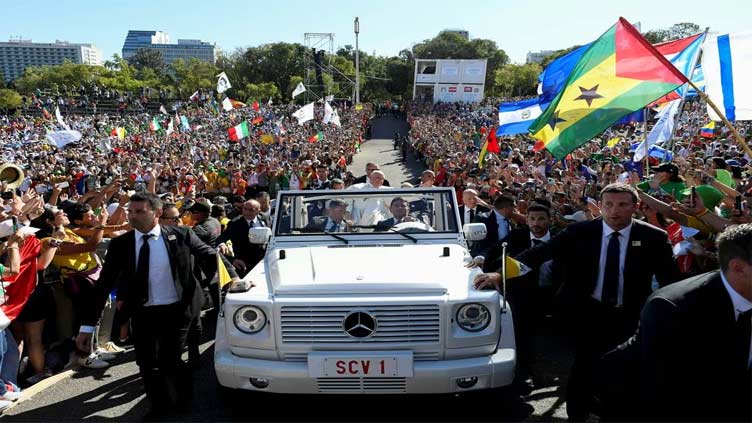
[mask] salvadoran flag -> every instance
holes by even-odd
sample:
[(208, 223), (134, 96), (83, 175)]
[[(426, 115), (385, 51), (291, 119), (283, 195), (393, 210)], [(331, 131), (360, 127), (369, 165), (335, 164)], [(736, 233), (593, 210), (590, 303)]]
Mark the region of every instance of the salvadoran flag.
[(527, 133), (531, 123), (537, 119), (547, 107), (549, 103), (542, 104), (539, 98), (532, 99), (515, 102), (501, 103), (499, 106), (499, 126), (496, 133), (497, 136)]
[[(705, 92), (730, 121), (745, 120), (752, 120), (752, 65), (752, 31), (747, 31), (731, 34), (710, 34), (704, 46), (702, 62), (705, 79)], [(717, 121), (722, 120), (708, 104), (707, 110), (711, 119)]]

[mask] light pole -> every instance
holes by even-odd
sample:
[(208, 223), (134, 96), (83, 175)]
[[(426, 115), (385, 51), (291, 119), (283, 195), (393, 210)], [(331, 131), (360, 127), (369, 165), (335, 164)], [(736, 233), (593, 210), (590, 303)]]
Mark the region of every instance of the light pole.
[(355, 83), (355, 104), (360, 104), (359, 73), (359, 49), (358, 45), (359, 23), (359, 19), (357, 16), (354, 21), (355, 45), (355, 64), (356, 68)]

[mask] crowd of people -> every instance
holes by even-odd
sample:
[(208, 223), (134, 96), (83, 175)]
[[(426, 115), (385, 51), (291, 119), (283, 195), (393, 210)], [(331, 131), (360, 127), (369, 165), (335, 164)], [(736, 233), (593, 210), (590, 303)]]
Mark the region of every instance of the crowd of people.
[[(508, 253), (533, 270), (530, 274), (508, 281), (506, 291), (514, 312), (519, 366), (515, 386), (522, 392), (529, 392), (544, 379), (536, 370), (533, 336), (543, 314), (561, 315), (564, 328), (573, 335), (576, 350), (566, 392), (567, 412), (571, 421), (583, 421), (593, 412), (605, 418), (707, 420), (723, 417), (746, 422), (751, 417), (749, 315), (746, 311), (752, 308), (752, 286), (749, 282), (752, 220), (748, 206), (752, 190), (751, 160), (740, 143), (725, 126), (710, 136), (701, 136), (701, 128), (709, 122), (704, 101), (689, 100), (678, 118), (674, 138), (645, 159), (633, 159), (652, 124), (635, 123), (616, 126), (558, 161), (526, 135), (498, 137), (499, 151), (480, 160), (482, 145), (495, 126), (493, 105), (423, 104), (410, 108), (411, 136), (400, 144), (404, 160), (419, 159), (429, 170), (430, 183), (455, 187), (463, 221), (486, 224), (487, 240), (472, 246), (472, 267), (482, 267), (485, 272), (476, 279), (477, 288), (501, 288), (501, 250), (506, 243)], [(667, 351), (678, 351), (662, 336), (687, 346), (694, 337), (678, 329), (690, 321), (721, 332), (710, 341), (713, 357), (697, 366), (697, 379), (685, 378)], [(736, 122), (735, 127), (747, 145), (752, 145), (750, 122)], [(714, 327), (718, 320), (703, 320), (705, 313), (733, 316)], [(721, 295), (696, 303), (683, 296)], [(740, 259), (739, 269), (728, 268), (729, 261)], [(734, 333), (733, 322), (746, 328)], [(636, 332), (638, 325), (653, 332)], [(699, 303), (714, 309), (701, 311)]]
[[(390, 184), (374, 162), (359, 179), (350, 167), (374, 115), (407, 116), (410, 132), (394, 138), (405, 160), (419, 160), (426, 168), (416, 185), (455, 187), (462, 223), (485, 223), (489, 237), (471, 245), (472, 265), (486, 270), (475, 283), (480, 289), (498, 286), (499, 243), (510, 242), (510, 252), (533, 269), (533, 283), (510, 283), (508, 296), (514, 307), (520, 368), (517, 385), (535, 383), (535, 353), (531, 340), (544, 304), (553, 304), (554, 291), (566, 297), (560, 304), (577, 311), (574, 322), (578, 348), (567, 397), (569, 417), (584, 420), (592, 409), (591, 396), (599, 358), (632, 335), (651, 291), (676, 281), (728, 266), (738, 255), (724, 253), (722, 239), (734, 245), (748, 241), (749, 231), (728, 235), (729, 227), (752, 222), (747, 204), (752, 188), (749, 158), (728, 131), (722, 129), (712, 138), (700, 137), (700, 129), (708, 120), (702, 101), (687, 101), (676, 131), (663, 155), (634, 162), (635, 147), (648, 127), (641, 123), (618, 126), (558, 161), (527, 136), (499, 137), (500, 151), (480, 158), (481, 147), (497, 123), (497, 98), (479, 104), (415, 103), (340, 108), (341, 125), (323, 123), (324, 107), (318, 104), (314, 119), (300, 125), (293, 115), (300, 106), (254, 103), (223, 111), (211, 95), (167, 105), (160, 114), (68, 114), (63, 122), (28, 115), (0, 117), (0, 159), (23, 170), (17, 181), (1, 172), (4, 211), (0, 212), (0, 226), (12, 221), (4, 248), (3, 278), (11, 279), (3, 311), (7, 317), (1, 341), (0, 409), (18, 397), (19, 385), (30, 385), (71, 364), (100, 369), (132, 341), (132, 328), (146, 334), (137, 340), (137, 359), (152, 403), (169, 403), (180, 373), (168, 357), (167, 375), (149, 373), (165, 353), (179, 361), (180, 345), (188, 344), (190, 365), (197, 365), (200, 302), (187, 304), (189, 319), (164, 322), (182, 338), (162, 339), (163, 333), (147, 324), (155, 309), (173, 315), (172, 305), (186, 294), (174, 290), (110, 292), (124, 264), (110, 257), (129, 257), (134, 241), (140, 258), (163, 254), (154, 228), (193, 226), (193, 232), (175, 228), (163, 233), (200, 258), (211, 258), (216, 248), (222, 255), (232, 278), (243, 277), (264, 255), (263, 249), (248, 242), (248, 228), (270, 225), (276, 194), (282, 190), (307, 189), (376, 188)], [(195, 272), (181, 273), (179, 286), (187, 290), (204, 288), (210, 304), (217, 304), (216, 266), (196, 259)], [(83, 134), (81, 141), (59, 148), (47, 141), (47, 133), (64, 125)], [(645, 245), (637, 262), (633, 252), (626, 263), (610, 260), (612, 252)], [(586, 266), (593, 266), (595, 291), (577, 287)], [(752, 127), (740, 122), (736, 127), (749, 144)], [(134, 280), (141, 278), (141, 259), (133, 257)], [(232, 140), (227, 130), (240, 125), (244, 128)], [(736, 268), (734, 284), (750, 274)], [(14, 297), (11, 287), (23, 285), (29, 288)], [(635, 279), (636, 291), (625, 288), (625, 279)], [(170, 345), (161, 353), (154, 352), (153, 344)], [(600, 240), (605, 232), (623, 235)]]
[[(318, 104), (315, 118), (301, 125), (292, 114), (300, 107), (293, 105), (251, 104), (219, 111), (214, 97), (202, 94), (193, 101), (165, 104), (161, 114), (83, 114), (63, 112), (63, 121), (27, 114), (0, 117), (0, 156), (6, 170), (1, 171), (4, 211), (0, 211), (0, 222), (12, 222), (11, 235), (3, 245), (7, 264), (0, 271), (14, 281), (6, 292), (6, 321), (0, 344), (4, 385), (8, 392), (0, 397), (0, 409), (18, 397), (18, 391), (70, 366), (102, 368), (132, 342), (133, 310), (116, 305), (121, 294), (113, 294), (102, 307), (104, 313), (89, 310), (103, 290), (100, 276), (110, 260), (105, 258), (113, 241), (138, 229), (134, 199), (146, 194), (146, 210), (159, 213), (158, 223), (162, 226), (191, 226), (208, 248), (221, 248), (231, 275), (244, 275), (264, 256), (247, 239), (248, 226), (240, 229), (237, 224), (255, 221), (269, 226), (270, 202), (279, 190), (328, 188), (333, 181), (352, 182), (355, 178), (348, 168), (361, 143), (372, 112), (371, 107), (338, 109), (339, 124), (322, 123), (323, 105)], [(47, 133), (65, 129), (81, 132), (81, 141), (59, 147), (46, 138)], [(195, 367), (198, 359), (197, 340), (201, 321), (193, 319), (189, 327), (190, 365)], [(210, 268), (199, 278), (209, 305), (218, 303), (218, 290), (208, 288), (215, 274)], [(228, 129), (245, 123), (249, 135), (230, 140)], [(20, 245), (23, 260), (19, 264), (16, 255)], [(78, 336), (96, 328), (95, 336)], [(138, 357), (139, 364), (148, 358)]]

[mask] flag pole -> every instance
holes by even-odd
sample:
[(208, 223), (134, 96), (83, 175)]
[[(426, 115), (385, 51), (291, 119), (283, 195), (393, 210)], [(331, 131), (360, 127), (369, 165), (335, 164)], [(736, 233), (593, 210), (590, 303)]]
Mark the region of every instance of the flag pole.
[(724, 124), (732, 133), (737, 141), (742, 147), (748, 156), (752, 157), (752, 151), (745, 141), (738, 132), (732, 124), (728, 120), (718, 107), (713, 102), (706, 93), (699, 88), (690, 80), (689, 83), (697, 92), (700, 97), (707, 102), (707, 103), (715, 112), (721, 119)]
[[(673, 118), (674, 122), (671, 133), (671, 150), (674, 154), (676, 144), (674, 141), (674, 137), (677, 129), (677, 125), (676, 123), (682, 111), (685, 101), (688, 90), (689, 89), (685, 88), (682, 93), (680, 101), (677, 112)], [(687, 75), (687, 79), (691, 81), (700, 58), (701, 49), (698, 49), (698, 52), (696, 53), (690, 68), (689, 75)], [(706, 38), (709, 31), (709, 27), (706, 27), (705, 31), (703, 36)]]
[(503, 241), (502, 246), (502, 277), (501, 290), (500, 294), (502, 295), (502, 308), (501, 310), (502, 314), (506, 313), (507, 306), (506, 291), (506, 284), (507, 274), (506, 267), (507, 247), (508, 243)]
[(646, 106), (643, 110), (643, 130), (644, 138), (643, 142), (645, 150), (644, 165), (644, 175), (646, 179), (649, 175), (649, 148), (647, 140), (648, 135), (647, 128), (648, 114), (648, 110)]

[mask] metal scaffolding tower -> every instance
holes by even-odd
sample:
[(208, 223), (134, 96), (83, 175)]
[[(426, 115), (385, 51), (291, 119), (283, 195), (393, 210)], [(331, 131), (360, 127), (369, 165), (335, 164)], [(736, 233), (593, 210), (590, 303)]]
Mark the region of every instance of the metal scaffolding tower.
[[(305, 68), (304, 83), (306, 90), (304, 93), (304, 101), (307, 103), (313, 100), (317, 100), (330, 94), (331, 87), (326, 86), (325, 83), (318, 83), (317, 72), (323, 80), (323, 74), (329, 75), (333, 81), (332, 71), (333, 67), (332, 61), (335, 53), (334, 48), (334, 33), (304, 33), (304, 64)], [(317, 58), (314, 52), (319, 53)]]

